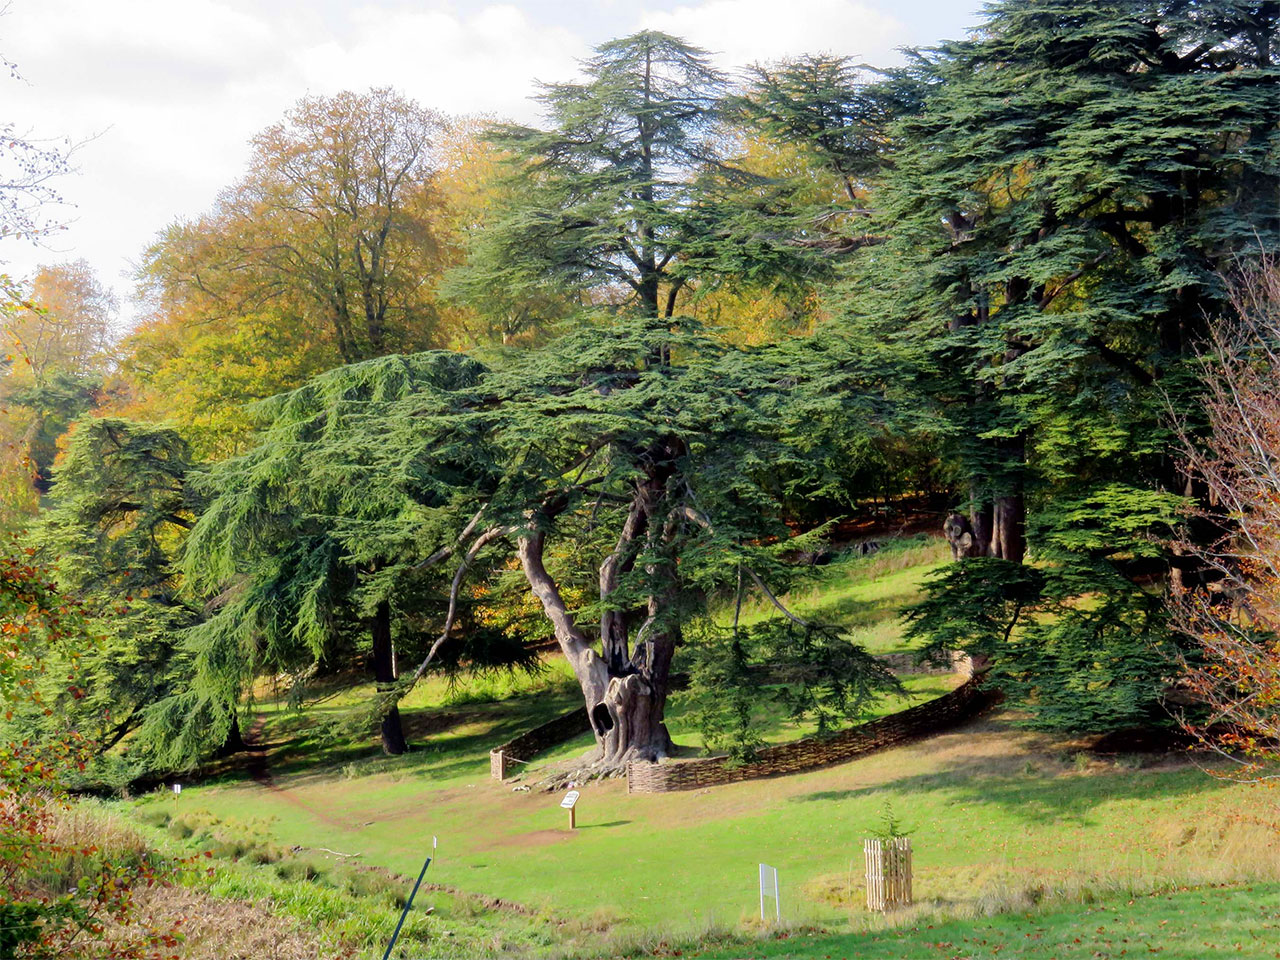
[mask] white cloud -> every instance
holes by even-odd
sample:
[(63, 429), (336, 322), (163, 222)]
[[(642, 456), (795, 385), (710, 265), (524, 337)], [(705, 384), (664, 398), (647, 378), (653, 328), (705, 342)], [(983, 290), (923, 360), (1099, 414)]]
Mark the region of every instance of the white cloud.
[(198, 215), (243, 171), (251, 135), (277, 119), (299, 96), (390, 85), (429, 107), (452, 113), (487, 113), (528, 122), (537, 120), (536, 81), (568, 80), (595, 43), (647, 26), (680, 35), (715, 52), (727, 67), (822, 49), (884, 62), (903, 30), (894, 19), (857, 0), (769, 0), (696, 0), (638, 17), (623, 3), (534, 0), (148, 0), (12, 0), (8, 15), (0, 17), (0, 52), (20, 65), (26, 83), (0, 79), (2, 117), (46, 137), (92, 138), (76, 158), (81, 172), (60, 184), (75, 222), (44, 251), (7, 242), (0, 247), (0, 267), (22, 276), (42, 262), (86, 256), (105, 281), (127, 294), (129, 264), (162, 227), (177, 217)]
[(536, 109), (528, 98), (535, 92), (534, 79), (556, 79), (573, 70), (574, 60), (588, 53), (589, 42), (565, 28), (534, 23), (523, 11), (510, 4), (469, 6), (464, 14), (449, 8), (389, 11), (372, 6), (358, 7), (350, 16), (350, 35), (331, 38), (298, 52), (297, 65), (308, 86), (315, 91), (394, 85), (426, 105), (452, 113), (488, 113), (529, 121), (536, 119)]
[(679, 36), (714, 53), (721, 66), (730, 69), (807, 53), (828, 53), (851, 56), (863, 61), (884, 64), (894, 58), (893, 49), (905, 42), (906, 28), (897, 19), (856, 0), (737, 0), (708, 0), (648, 14), (642, 18), (642, 26)]
[(18, 0), (0, 23), (0, 52), (18, 63), (26, 83), (1, 80), (5, 118), (40, 136), (88, 140), (75, 159), (80, 172), (59, 184), (75, 208), (66, 212), (72, 223), (43, 249), (8, 242), (0, 250), (0, 266), (22, 276), (39, 264), (73, 256), (87, 257), (105, 281), (127, 292), (130, 264), (160, 229), (177, 217), (199, 215), (242, 172), (252, 135), (275, 120), (300, 96), (391, 85), (428, 106), (451, 113), (484, 112), (533, 121), (535, 78), (559, 79), (574, 71), (574, 60), (589, 51), (589, 41), (568, 29), (537, 23), (510, 3), (397, 7), (391, 4), (338, 5), (326, 20), (314, 4), (246, 3), (241, 0)]

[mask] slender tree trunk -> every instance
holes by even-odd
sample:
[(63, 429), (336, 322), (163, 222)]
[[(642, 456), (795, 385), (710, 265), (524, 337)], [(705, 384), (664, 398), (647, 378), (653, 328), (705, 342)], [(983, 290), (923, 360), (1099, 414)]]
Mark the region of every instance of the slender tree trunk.
[[(389, 602), (383, 600), (377, 607), (371, 626), (373, 646), (373, 663), (377, 688), (381, 694), (392, 689), (396, 678)], [(406, 751), (407, 746), (402, 729), (398, 707), (394, 704), (381, 720), (381, 739), (384, 752), (389, 755), (401, 755)]]
[(1020, 491), (996, 498), (993, 514), (994, 519), (991, 555), (1019, 563), (1023, 561), (1026, 551), (1025, 528), (1026, 512), (1024, 495)]
[(247, 747), (242, 734), (238, 719), (238, 713), (233, 710), (231, 723), (224, 741), (215, 752), (215, 756), (219, 758), (229, 756), (244, 751)]

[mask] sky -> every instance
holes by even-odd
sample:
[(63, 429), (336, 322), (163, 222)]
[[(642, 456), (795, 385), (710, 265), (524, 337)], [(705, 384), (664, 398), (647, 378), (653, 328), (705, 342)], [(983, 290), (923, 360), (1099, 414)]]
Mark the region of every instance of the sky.
[(578, 61), (603, 41), (649, 27), (672, 33), (711, 51), (726, 70), (803, 53), (829, 52), (884, 66), (899, 61), (897, 49), (965, 35), (977, 19), (978, 0), (657, 0), (641, 4), (609, 0), (468, 0), (7, 0), (0, 0), (0, 55), (17, 64), (21, 80), (0, 79), (0, 122), (13, 121), (21, 135), (75, 141), (74, 172), (56, 185), (70, 205), (51, 213), (67, 226), (40, 246), (11, 239), (0, 241), (0, 271), (26, 277), (39, 265), (84, 257), (119, 296), (128, 316), (134, 265), (149, 242), (175, 219), (192, 218), (211, 207), (219, 190), (238, 179), (248, 158), (250, 137), (279, 118), (299, 97), (392, 85), (428, 107), (450, 114), (482, 114), (536, 124), (536, 82), (573, 79)]

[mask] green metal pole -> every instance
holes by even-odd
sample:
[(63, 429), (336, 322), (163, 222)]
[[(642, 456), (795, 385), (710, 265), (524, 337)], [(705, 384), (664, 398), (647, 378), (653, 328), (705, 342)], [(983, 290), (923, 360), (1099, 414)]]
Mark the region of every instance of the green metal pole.
[(401, 929), (428, 868), (433, 859), (429, 856), (426, 860), (403, 910), (390, 942), (382, 959), (389, 960), (393, 948), (400, 934)]

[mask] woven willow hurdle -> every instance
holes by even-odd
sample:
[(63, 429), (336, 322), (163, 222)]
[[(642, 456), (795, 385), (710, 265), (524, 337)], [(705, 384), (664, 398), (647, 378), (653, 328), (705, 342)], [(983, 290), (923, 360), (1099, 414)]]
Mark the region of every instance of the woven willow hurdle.
[(980, 677), (969, 680), (951, 692), (936, 699), (837, 733), (829, 737), (813, 737), (762, 748), (754, 762), (733, 766), (723, 757), (670, 760), (661, 763), (629, 762), (627, 766), (628, 793), (658, 793), (695, 789), (779, 775), (791, 774), (846, 761), (941, 732), (973, 718), (999, 700), (999, 693), (982, 689)]
[[(914, 666), (914, 654), (895, 654), (878, 656), (895, 672), (956, 672), (971, 679), (948, 695), (824, 740), (810, 738), (761, 750), (759, 763), (726, 770), (724, 757), (685, 761), (673, 765), (627, 764), (628, 792), (643, 793), (688, 789), (791, 772), (840, 761), (942, 729), (947, 725), (968, 718), (989, 703), (978, 693), (969, 658), (964, 653), (951, 653), (949, 667)], [(492, 779), (502, 780), (540, 753), (593, 729), (585, 705), (528, 731), (490, 750)], [(788, 682), (789, 674), (766, 665), (752, 671), (756, 681), (763, 684)], [(669, 679), (671, 690), (685, 689), (689, 683), (689, 674), (673, 673)]]
[(867, 894), (867, 906), (869, 910), (880, 912), (912, 904), (912, 851), (909, 837), (895, 837), (889, 840), (879, 839), (864, 839), (864, 853), (866, 868)]
[(491, 750), (491, 776), (498, 780), (505, 780), (514, 763), (525, 763), (541, 752), (591, 730), (591, 726), (587, 710), (584, 706), (545, 723)]

